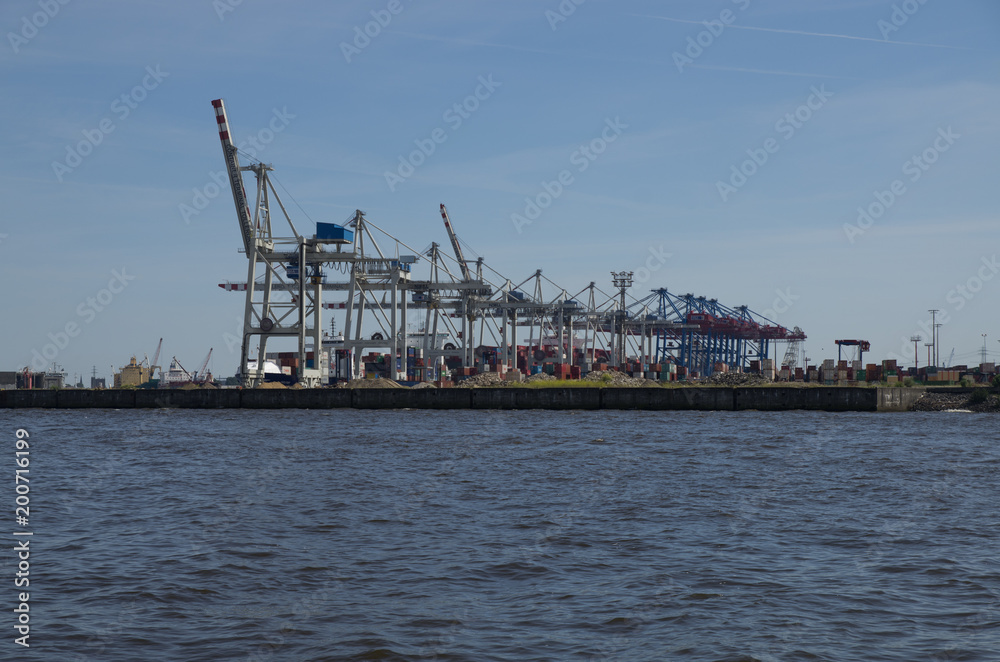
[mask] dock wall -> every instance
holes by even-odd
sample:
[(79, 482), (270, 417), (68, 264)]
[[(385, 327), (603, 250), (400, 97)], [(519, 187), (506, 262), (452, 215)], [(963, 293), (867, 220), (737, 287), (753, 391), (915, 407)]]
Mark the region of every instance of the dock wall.
[(44, 408), (57, 409), (102, 408), (120, 409), (177, 408), (206, 409), (329, 409), (344, 408), (367, 409), (456, 409), (635, 410), (774, 411), (797, 410), (837, 411), (906, 411), (924, 391), (918, 388), (811, 387), (768, 387), (588, 388), (370, 389), (320, 389), (78, 390), (0, 390), (0, 409)]

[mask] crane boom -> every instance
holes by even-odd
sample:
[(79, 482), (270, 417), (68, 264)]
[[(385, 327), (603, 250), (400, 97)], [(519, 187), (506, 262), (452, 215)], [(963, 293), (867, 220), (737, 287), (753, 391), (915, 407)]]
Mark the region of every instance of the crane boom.
[(471, 280), (471, 274), (462, 252), (460, 244), (456, 235), (451, 225), (450, 219), (445, 205), (441, 203), (440, 207), (441, 215), (458, 262), (462, 272), (463, 280), (467, 282)]
[(232, 140), (223, 99), (212, 100), (212, 104), (215, 109), (220, 138), (225, 159), (245, 249), (248, 253), (252, 250), (254, 243), (254, 232), (239, 163), (236, 146)]
[(201, 365), (200, 369), (197, 371), (193, 377), (193, 380), (196, 381), (200, 380), (204, 381), (206, 375), (205, 371), (211, 357), (212, 352), (213, 348), (210, 348), (210, 351)]
[(155, 370), (158, 366), (159, 367), (157, 362), (161, 351), (163, 338), (159, 340), (158, 346), (154, 354), (152, 362), (150, 366), (151, 370)]

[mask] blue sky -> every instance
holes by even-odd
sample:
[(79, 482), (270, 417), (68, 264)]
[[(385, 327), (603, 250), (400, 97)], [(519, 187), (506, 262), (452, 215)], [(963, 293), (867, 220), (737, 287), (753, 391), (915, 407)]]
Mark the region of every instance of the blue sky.
[[(441, 2), (425, 0), (270, 3), (253, 0), (147, 1), (11, 0), (0, 5), (2, 89), (0, 261), (4, 306), (0, 370), (18, 370), (46, 348), (69, 373), (101, 374), (152, 351), (163, 336), (165, 353), (193, 369), (214, 346), (214, 372), (232, 375), (239, 359), (223, 339), (238, 328), (243, 299), (218, 289), (217, 283), (246, 278), (239, 231), (229, 191), (213, 196), (213, 175), (224, 167), (210, 100), (225, 98), (234, 136), (246, 138), (272, 126), (257, 157), (274, 165), (297, 225), (346, 220), (355, 208), (417, 249), (447, 241), (437, 208), (444, 201), (463, 240), (515, 282), (538, 270), (573, 293), (594, 281), (609, 291), (611, 270), (641, 270), (653, 254), (669, 254), (633, 293), (658, 287), (749, 307), (808, 334), (807, 354), (815, 360), (836, 356), (835, 338), (868, 338), (874, 360), (901, 354), (908, 336), (925, 333), (928, 308), (942, 310), (941, 357), (977, 364), (985, 332), (991, 361), (1000, 358), (997, 187), (1000, 4), (987, 0), (856, 0), (572, 1)], [(386, 179), (437, 128), (444, 140), (403, 182)], [(529, 225), (516, 220), (566, 170), (572, 180)], [(602, 136), (615, 138), (583, 168), (579, 149)], [(449, 110), (478, 91), (481, 98), (464, 118)], [(379, 16), (387, 24), (366, 42), (355, 37)]]

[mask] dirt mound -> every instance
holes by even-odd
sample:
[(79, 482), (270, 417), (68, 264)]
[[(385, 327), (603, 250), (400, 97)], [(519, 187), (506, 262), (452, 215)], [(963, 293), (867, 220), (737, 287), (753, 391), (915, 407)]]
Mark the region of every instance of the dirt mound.
[(556, 378), (552, 375), (543, 372), (543, 373), (534, 374), (527, 377), (525, 381), (530, 383), (544, 381), (556, 381)]
[(287, 387), (283, 384), (279, 382), (265, 382), (256, 387), (262, 389), (286, 389)]

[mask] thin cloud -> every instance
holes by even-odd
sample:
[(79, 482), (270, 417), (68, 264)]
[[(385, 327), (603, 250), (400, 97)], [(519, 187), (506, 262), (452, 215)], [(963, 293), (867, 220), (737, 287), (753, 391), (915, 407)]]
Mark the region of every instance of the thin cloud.
[[(959, 50), (975, 50), (969, 48), (956, 46), (916, 42), (907, 42), (829, 33), (820, 33), (804, 31), (729, 24), (726, 29), (737, 29), (777, 33), (824, 37), (873, 42), (885, 44), (940, 48)], [(678, 23), (703, 26), (703, 22), (662, 16), (631, 14), (631, 16), (642, 18), (649, 18)]]
[(385, 32), (421, 40), (457, 44), (464, 46), (491, 48), (497, 48), (551, 56), (570, 57), (580, 59), (588, 59), (605, 62), (617, 62), (633, 64), (664, 66), (673, 66), (671, 62), (646, 59), (596, 56), (586, 53), (582, 53), (541, 49), (514, 45), (461, 38), (449, 37), (404, 31), (386, 30)]
[(548, 55), (559, 55), (555, 51), (490, 42), (462, 38), (450, 37), (443, 37), (439, 36), (405, 31), (391, 30), (386, 30), (391, 33), (422, 40), (458, 44), (465, 46), (484, 47), (498, 48), (524, 52)]
[(687, 67), (711, 70), (741, 72), (772, 75), (778, 75), (800, 77), (857, 80), (869, 80), (864, 78), (797, 72), (734, 67), (725, 66), (709, 65), (687, 64)]

